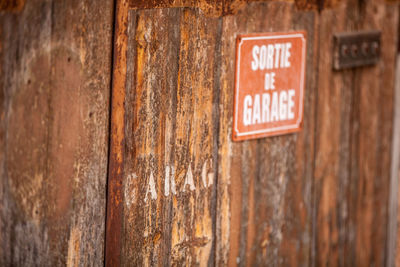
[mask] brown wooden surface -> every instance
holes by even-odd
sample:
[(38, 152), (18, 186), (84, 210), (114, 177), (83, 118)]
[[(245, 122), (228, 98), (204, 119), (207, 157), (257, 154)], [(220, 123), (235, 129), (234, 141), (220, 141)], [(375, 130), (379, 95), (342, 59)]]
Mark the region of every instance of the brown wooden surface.
[[(123, 161), (123, 189), (119, 192), (123, 198), (122, 241), (120, 253), (114, 251), (113, 257), (120, 257), (122, 265), (137, 264), (151, 265), (158, 264), (176, 265), (187, 264), (232, 264), (247, 256), (249, 265), (267, 261), (272, 264), (300, 261), (299, 265), (308, 265), (311, 242), (311, 189), (312, 177), (314, 100), (316, 55), (313, 50), (315, 45), (316, 12), (297, 12), (294, 4), (280, 3), (256, 3), (250, 5), (233, 17), (209, 18), (198, 9), (156, 9), (130, 12), (128, 17), (127, 66), (125, 89), (119, 96), (125, 95), (125, 110), (118, 114), (125, 125)], [(268, 139), (235, 144), (239, 151), (233, 155), (225, 154), (225, 146), (232, 146), (230, 139), (233, 76), (234, 42), (237, 33), (290, 30), (305, 29), (309, 32), (309, 59), (307, 63), (310, 73), (307, 83), (306, 97), (307, 101), (305, 129), (302, 134), (279, 137), (272, 141)], [(267, 169), (268, 157), (275, 157), (283, 150), (290, 153), (282, 153), (280, 159), (269, 159), (280, 163), (273, 170)], [(265, 19), (265, 14), (286, 18), (274, 24)], [(217, 164), (221, 162), (218, 185), (214, 182)], [(285, 198), (291, 211), (290, 215), (284, 216)], [(280, 229), (286, 220), (291, 222), (287, 230)], [(304, 158), (303, 163), (295, 162), (296, 154)], [(268, 146), (274, 146), (274, 151), (263, 153), (261, 149), (269, 150)], [(118, 224), (107, 230), (113, 234)], [(295, 182), (304, 183), (302, 187), (296, 188)], [(262, 252), (267, 249), (272, 251), (268, 255)], [(225, 131), (217, 141), (219, 131)], [(227, 190), (225, 182), (233, 184)], [(297, 192), (298, 198), (292, 198), (292, 194)], [(116, 110), (120, 110), (121, 105), (115, 104)], [(286, 164), (300, 167), (288, 168)], [(301, 251), (293, 253), (300, 245)], [(293, 184), (287, 183), (290, 176)], [(275, 236), (269, 241), (271, 232)], [(271, 197), (275, 202), (266, 201)], [(224, 240), (226, 232), (229, 238)], [(248, 232), (249, 241), (245, 240)], [(225, 197), (228, 203), (222, 202)], [(230, 191), (227, 196), (224, 191)]]
[[(335, 9), (325, 10), (321, 13), (320, 30), (320, 49), (316, 141), (315, 178), (315, 209), (316, 215), (315, 234), (315, 266), (384, 266), (386, 257), (385, 253), (387, 234), (388, 204), (390, 177), (390, 157), (392, 133), (394, 78), (394, 69), (396, 54), (398, 6), (382, 1), (347, 1)], [(380, 62), (372, 68), (360, 68), (333, 73), (331, 57), (322, 57), (332, 50), (332, 42), (325, 42), (335, 32), (378, 29), (382, 31), (382, 53)]]
[[(399, 19), (399, 5), (393, 1), (378, 0), (284, 1), (150, 1), (122, 0), (102, 2), (90, 1), (36, 1), (28, 1), (19, 13), (0, 12), (0, 266), (202, 266), (390, 266), (393, 247), (389, 242), (389, 204), (395, 65)], [(299, 133), (242, 142), (231, 141), (235, 63), (235, 41), (238, 34), (291, 31), (302, 30), (307, 31), (307, 56), (303, 130)], [(378, 65), (340, 71), (332, 71), (332, 37), (334, 33), (358, 30), (382, 30), (382, 55)]]
[(400, 198), (397, 197), (399, 192), (400, 180), (400, 109), (400, 56), (398, 52), (397, 57), (395, 86), (394, 127), (393, 136), (391, 176), (391, 189), (390, 213), (389, 230), (390, 232), (388, 240), (388, 247), (390, 255), (389, 262), (392, 266), (400, 266), (400, 231), (399, 227), (400, 217)]
[[(247, 7), (245, 6), (252, 2), (256, 2), (260, 3), (263, 2), (280, 1), (278, 0), (218, 0), (220, 1), (212, 0), (195, 0), (197, 1), (189, 0), (128, 0), (130, 8), (135, 9), (147, 9), (162, 8), (183, 7), (198, 8), (202, 10), (206, 15), (211, 16), (219, 16), (226, 15), (235, 14), (242, 8)], [(299, 8), (305, 10), (316, 10), (325, 6), (331, 6), (336, 4), (339, 0), (327, 0), (326, 2), (317, 0), (285, 0), (286, 2), (290, 2), (295, 4)]]
[[(298, 9), (294, 3), (275, 2), (246, 4), (233, 15), (216, 18), (210, 17), (210, 13), (191, 8), (154, 9), (130, 11), (128, 20), (127, 69), (125, 91), (123, 189), (123, 205), (121, 257), (123, 265), (135, 264), (154, 265), (208, 264), (213, 265), (351, 266), (384, 265), (386, 252), (391, 135), (392, 129), (394, 62), (398, 13), (397, 4), (381, 1), (349, 1), (333, 4), (334, 8), (318, 12)], [(307, 30), (307, 73), (305, 94), (304, 127), (300, 133), (264, 139), (233, 143), (231, 139), (235, 45), (235, 35), (258, 32), (280, 32), (292, 30)], [(382, 30), (383, 51), (380, 63), (373, 67), (333, 72), (331, 57), (333, 33), (369, 29)], [(217, 174), (211, 188), (203, 187), (202, 174), (205, 159), (212, 159), (213, 168), (209, 172)], [(172, 166), (174, 171), (176, 195), (171, 192)], [(194, 186), (187, 184), (189, 167), (193, 176)], [(208, 240), (212, 240), (211, 251)]]
[(23, 9), (25, 2), (25, 0), (0, 0), (0, 11), (17, 12), (21, 11)]
[(117, 1), (114, 19), (115, 20), (113, 44), (113, 58), (112, 81), (111, 104), (110, 141), (110, 151), (108, 165), (107, 204), (105, 241), (105, 264), (108, 266), (119, 266), (121, 262), (122, 231), (123, 201), (122, 190), (123, 176), (123, 163), (124, 155), (123, 150), (125, 142), (124, 136), (125, 124), (124, 118), (125, 110), (124, 101), (125, 103), (125, 83), (127, 79), (127, 59), (126, 55), (127, 45), (127, 21), (128, 9), (126, 1)]
[[(270, 5), (256, 3), (239, 12), (237, 16), (217, 19), (207, 18), (197, 9), (166, 9), (135, 11), (130, 12), (128, 23), (128, 53), (125, 113), (125, 141), (123, 185), (123, 233), (121, 253), (122, 265), (137, 264), (202, 264), (213, 263), (212, 242), (216, 242), (216, 264), (233, 264), (242, 258), (248, 257), (248, 264), (260, 264), (266, 260), (272, 264), (293, 262), (306, 266), (309, 262), (311, 239), (311, 198), (313, 138), (313, 118), (315, 78), (312, 74), (316, 63), (314, 51), (315, 12), (296, 12), (294, 4), (275, 3)], [(310, 37), (308, 66), (311, 70), (307, 83), (310, 89), (306, 93), (307, 104), (306, 115), (312, 119), (305, 122), (305, 132), (299, 136), (292, 135), (276, 138), (274, 143), (267, 139), (235, 145), (241, 150), (232, 158), (224, 152), (224, 146), (232, 146), (228, 136), (221, 133), (219, 153), (217, 158), (214, 138), (218, 135), (218, 124), (230, 131), (229, 114), (232, 105), (229, 70), (233, 71), (234, 39), (238, 33), (288, 30), (292, 27), (309, 31)], [(215, 189), (207, 189), (207, 179), (216, 171), (208, 170), (219, 158), (222, 162), (219, 175), (221, 179)], [(267, 158), (276, 156), (283, 150), (292, 152), (282, 154), (275, 169), (266, 169)], [(175, 193), (165, 193), (167, 178), (174, 168)], [(270, 25), (263, 17), (266, 13), (277, 17), (289, 15), (283, 22)], [(228, 189), (224, 189), (224, 167), (235, 176), (227, 182), (234, 184)], [(266, 153), (256, 151), (264, 147), (275, 146), (275, 151)], [(288, 204), (292, 214), (285, 217), (285, 191)], [(295, 163), (296, 154), (305, 155), (303, 163)], [(285, 221), (291, 221), (290, 227), (282, 232), (281, 228)], [(218, 198), (217, 217), (211, 214)], [(299, 178), (292, 178), (293, 186), (286, 181), (296, 173)], [(218, 103), (218, 97), (222, 97), (218, 109), (211, 107)], [(222, 222), (224, 213), (231, 221)], [(231, 191), (228, 197), (222, 194), (223, 190)], [(295, 181), (305, 184), (296, 189)], [(239, 183), (242, 177), (250, 177), (249, 181), (243, 178), (243, 186)], [(298, 246), (302, 247), (301, 252), (293, 253)], [(221, 202), (226, 197), (232, 205)], [(216, 199), (212, 191), (220, 190)], [(215, 80), (214, 75), (221, 74), (221, 79)], [(232, 168), (223, 165), (230, 160)], [(300, 166), (288, 169), (286, 164)], [(224, 230), (230, 237), (224, 241)], [(193, 185), (187, 184), (193, 175)], [(268, 202), (269, 197), (275, 198), (275, 202)], [(291, 197), (296, 191), (299, 199)], [(242, 198), (242, 187), (247, 191)], [(250, 22), (245, 20), (256, 15)], [(215, 46), (221, 41), (221, 48)], [(222, 122), (217, 112), (221, 112)], [(255, 201), (261, 197), (264, 201)], [(268, 254), (262, 253), (268, 248)], [(249, 241), (245, 240), (248, 232)], [(169, 180), (171, 191), (173, 186)], [(260, 230), (263, 234), (257, 235)]]
[(199, 14), (200, 10), (188, 9), (159, 9), (128, 12), (128, 47), (127, 58), (126, 103), (123, 160), (123, 204), (121, 265), (144, 265), (167, 264), (175, 265), (213, 262), (213, 232), (215, 228), (214, 216), (215, 198), (215, 162), (214, 158), (217, 134), (216, 117), (212, 114), (217, 112), (213, 78), (215, 71), (213, 56), (216, 50), (219, 25), (217, 19), (209, 19)]
[(28, 1), (20, 13), (0, 13), (0, 20), (0, 112), (1, 116), (0, 139), (0, 266), (101, 266), (103, 262), (106, 180), (107, 169), (109, 108), (113, 5), (113, 1)]
[(399, 192), (400, 150), (400, 67), (399, 69), (400, 57), (397, 53), (396, 62), (396, 66), (394, 98), (393, 128), (392, 149), (391, 153), (392, 157), (391, 162), (391, 172), (389, 202), (388, 208), (389, 216), (388, 226), (387, 255), (386, 266), (400, 266), (400, 255), (398, 251), (400, 251), (400, 246), (397, 244), (400, 239), (400, 231), (398, 231), (399, 211), (399, 200), (397, 196)]
[[(316, 48), (317, 42), (317, 12), (296, 11), (294, 4), (286, 3), (255, 3), (242, 10), (235, 16), (225, 17), (223, 21), (221, 92), (221, 109), (218, 186), (218, 222), (217, 265), (231, 265), (252, 266), (257, 265), (274, 266), (278, 265), (309, 266), (310, 262), (312, 207), (311, 197), (314, 132), (314, 114), (316, 82), (315, 74), (317, 58)], [(307, 30), (307, 57), (303, 131), (298, 134), (292, 134), (276, 137), (233, 143), (231, 139), (234, 73), (235, 38), (237, 33), (268, 32), (280, 32), (292, 30)], [(281, 18), (278, 20), (268, 20), (269, 16)]]

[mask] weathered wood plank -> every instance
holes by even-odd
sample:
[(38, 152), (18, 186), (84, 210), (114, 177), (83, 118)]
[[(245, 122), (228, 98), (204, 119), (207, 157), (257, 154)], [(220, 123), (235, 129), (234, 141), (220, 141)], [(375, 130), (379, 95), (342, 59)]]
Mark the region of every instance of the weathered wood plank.
[[(168, 248), (168, 231), (163, 231), (167, 224), (162, 221), (171, 215), (170, 205), (164, 201), (163, 196), (165, 188), (161, 186), (166, 169), (163, 165), (165, 156), (163, 150), (171, 143), (169, 139), (164, 147), (166, 111), (172, 103), (169, 98), (172, 94), (176, 85), (177, 67), (177, 49), (179, 41), (179, 32), (171, 26), (176, 15), (173, 11), (163, 10), (147, 10), (149, 11), (133, 12), (129, 13), (129, 39), (128, 46), (130, 51), (128, 59), (130, 68), (128, 73), (127, 90), (127, 110), (132, 111), (126, 115), (127, 126), (126, 130), (127, 144), (125, 150), (126, 156), (124, 179), (125, 205), (123, 222), (125, 241), (123, 253), (124, 257), (123, 265), (134, 263), (140, 265), (154, 265), (159, 264), (159, 254), (164, 254)], [(154, 20), (155, 15), (158, 19)]]
[(2, 13), (0, 17), (2, 55), (1, 64), (4, 71), (0, 78), (2, 86), (2, 120), (4, 141), (4, 153), (1, 162), (1, 240), (0, 265), (8, 266), (101, 265), (103, 261), (105, 197), (108, 139), (108, 107), (110, 78), (112, 19), (113, 2), (109, 1), (100, 4), (93, 1), (71, 1), (67, 3), (46, 1), (28, 1), (21, 13), (12, 14)]
[(1, 0), (0, 3), (0, 11), (14, 12), (18, 12), (22, 10), (25, 4), (25, 0)]
[[(388, 1), (303, 1), (256, 3), (244, 1), (168, 1), (147, 1), (117, 1), (114, 48), (113, 93), (108, 193), (106, 265), (207, 265), (374, 266), (391, 265), (385, 246), (391, 233), (388, 229), (388, 204), (393, 112), (394, 65), (398, 27), (398, 4)], [(28, 1), (21, 13), (0, 14), (0, 218), (0, 265), (82, 266), (103, 264), (104, 228), (112, 32), (113, 2), (65, 1)], [(303, 129), (300, 133), (236, 143), (231, 141), (235, 38), (238, 33), (307, 30), (307, 72)], [(379, 64), (372, 67), (332, 72), (332, 33), (366, 29), (382, 29), (382, 55)], [(322, 11), (320, 17), (315, 11), (297, 10), (319, 7), (333, 7)], [(156, 7), (161, 9), (127, 11), (129, 7)], [(216, 18), (227, 13), (235, 15)]]
[(389, 192), (390, 182), (390, 164), (392, 139), (395, 69), (395, 62), (397, 51), (396, 41), (398, 32), (398, 5), (388, 3), (384, 1), (365, 1), (364, 6), (361, 6), (359, 27), (363, 29), (380, 29), (382, 33), (381, 60), (375, 68), (359, 69), (359, 80), (356, 85), (359, 93), (358, 101), (359, 105), (359, 126), (358, 150), (355, 155), (359, 157), (358, 171), (357, 214), (356, 247), (357, 255), (356, 262), (357, 266), (370, 265), (383, 266), (386, 262), (386, 244), (387, 236)]
[(154, 9), (129, 12), (128, 24), (127, 80), (125, 85), (125, 144), (123, 154), (123, 206), (121, 264), (159, 265), (203, 264), (212, 263), (215, 222), (212, 208), (215, 204), (215, 173), (216, 162), (213, 158), (217, 136), (215, 124), (217, 108), (215, 110), (214, 75), (215, 70), (214, 55), (216, 50), (219, 26), (219, 20), (205, 17), (199, 9)]
[[(387, 213), (389, 182), (391, 134), (392, 130), (393, 92), (395, 48), (397, 27), (397, 8), (392, 4), (382, 1), (348, 1), (333, 9), (323, 11), (321, 15), (320, 38), (319, 90), (318, 94), (315, 175), (315, 210), (316, 214), (315, 235), (316, 246), (315, 251), (317, 266), (383, 266), (385, 262), (385, 250), (387, 235)], [(328, 55), (332, 50), (330, 39), (333, 33), (340, 32), (373, 29), (382, 30), (382, 53), (380, 63), (376, 66), (336, 72), (332, 71), (331, 56), (323, 58), (322, 55)]]
[[(234, 16), (223, 18), (221, 83), (220, 110), (221, 110), (218, 185), (218, 200), (217, 265), (272, 265), (310, 266), (311, 248), (312, 197), (311, 199), (314, 132), (314, 110), (316, 86), (315, 67), (317, 62), (316, 45), (317, 37), (316, 33), (317, 21), (316, 13), (297, 11), (294, 4), (286, 3), (271, 3), (252, 3)], [(236, 143), (231, 142), (232, 112), (235, 46), (236, 34), (256, 32), (275, 32), (297, 30), (308, 31), (307, 70), (304, 125), (301, 133)], [(269, 20), (270, 17), (279, 17), (279, 20)]]
[(387, 256), (386, 266), (400, 266), (400, 254), (398, 251), (400, 248), (398, 244), (400, 232), (398, 229), (399, 213), (399, 202), (400, 198), (398, 198), (399, 190), (399, 182), (400, 146), (400, 57), (397, 53), (395, 70), (396, 72), (395, 76), (394, 95), (394, 108), (392, 148), (391, 157), (392, 155), (391, 163), (389, 203), (388, 209), (389, 209), (388, 225)]
[[(129, 0), (129, 6), (134, 9), (144, 9), (167, 8), (176, 8), (183, 7), (198, 8), (202, 10), (207, 16), (211, 16), (215, 17), (228, 15), (235, 14), (242, 8), (246, 7), (247, 4), (251, 2), (265, 2), (278, 1), (276, 0), (225, 0), (221, 1), (199, 0), (196, 1), (188, 0)], [(325, 6), (329, 7), (336, 4), (340, 0), (330, 0), (325, 2), (316, 0), (286, 0), (286, 2), (291, 2), (295, 4), (297, 8), (304, 10), (316, 10)]]
[(353, 265), (354, 240), (348, 240), (348, 234), (354, 229), (349, 217), (355, 217), (349, 211), (352, 202), (348, 193), (354, 187), (350, 177), (349, 169), (354, 160), (350, 156), (351, 116), (353, 76), (353, 70), (337, 72), (332, 72), (332, 39), (333, 33), (355, 30), (351, 19), (356, 16), (354, 5), (345, 4), (336, 9), (322, 10), (319, 29), (320, 33), (320, 44), (319, 51), (320, 55), (318, 71), (318, 96), (317, 105), (315, 169), (314, 178), (314, 202), (315, 221), (314, 228), (315, 256), (314, 261), (316, 266), (334, 266)]
[[(214, 140), (217, 136), (213, 123), (214, 114), (213, 104), (215, 56), (219, 27), (218, 19), (206, 18), (200, 10), (184, 9), (181, 17), (180, 30), (180, 42), (179, 67), (177, 90), (177, 97), (175, 162), (177, 186), (182, 190), (174, 207), (176, 213), (172, 221), (172, 257), (176, 263), (185, 263), (189, 265), (200, 264), (204, 267), (208, 262), (213, 263), (211, 251), (214, 237), (213, 229), (214, 221), (212, 208), (215, 204), (212, 195), (215, 182), (215, 173), (213, 162)], [(193, 173), (193, 185), (190, 181), (190, 173)], [(178, 225), (184, 225), (183, 229)]]
[(123, 176), (123, 168), (125, 137), (124, 139), (125, 123), (124, 117), (125, 115), (125, 88), (127, 69), (127, 38), (128, 1), (121, 0), (116, 2), (115, 18), (114, 19), (113, 57), (111, 105), (110, 134), (110, 150), (108, 164), (107, 195), (106, 232), (105, 237), (105, 266), (119, 266), (121, 263), (122, 232), (123, 210), (123, 194), (122, 190)]

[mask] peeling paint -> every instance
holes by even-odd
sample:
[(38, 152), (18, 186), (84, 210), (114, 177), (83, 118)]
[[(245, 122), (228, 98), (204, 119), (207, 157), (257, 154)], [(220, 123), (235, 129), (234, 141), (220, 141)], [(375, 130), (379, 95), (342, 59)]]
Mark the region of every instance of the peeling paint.
[(134, 173), (127, 175), (124, 185), (124, 196), (125, 204), (129, 210), (132, 205), (133, 205), (136, 200), (136, 193), (135, 182), (137, 178), (137, 175)]
[(173, 166), (172, 165), (171, 170), (170, 182), (171, 184), (171, 191), (175, 196), (176, 194), (176, 190), (175, 175), (175, 170)]
[(146, 191), (145, 202), (149, 201), (148, 200), (148, 195), (150, 192), (151, 196), (151, 199), (156, 200), (157, 198), (157, 192), (155, 186), (157, 184), (155, 184), (153, 172), (151, 171), (148, 184)]
[(165, 168), (165, 172), (164, 187), (164, 194), (166, 197), (169, 196), (170, 192), (172, 192), (172, 194), (176, 195), (175, 175), (175, 171), (173, 167), (169, 167), (168, 164)]
[(170, 190), (170, 170), (169, 166), (167, 166), (165, 167), (165, 171), (164, 188), (164, 194), (166, 197), (169, 196)]
[(207, 187), (206, 179), (207, 177), (207, 161), (205, 161), (202, 168), (202, 174), (201, 172), (202, 182), (204, 187)]
[(187, 184), (188, 186), (189, 184), (189, 189), (192, 191), (194, 191), (196, 188), (194, 184), (193, 176), (191, 168), (191, 165), (189, 164), (185, 179), (185, 180), (182, 191), (185, 192)]

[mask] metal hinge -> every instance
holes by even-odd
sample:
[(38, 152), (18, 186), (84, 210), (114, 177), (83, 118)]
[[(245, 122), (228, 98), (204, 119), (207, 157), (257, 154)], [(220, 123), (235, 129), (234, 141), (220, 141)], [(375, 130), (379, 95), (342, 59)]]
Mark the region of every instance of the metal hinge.
[(339, 70), (349, 68), (372, 65), (376, 64), (378, 61), (380, 56), (381, 38), (381, 31), (360, 31), (362, 32), (339, 33), (334, 35), (333, 64), (334, 70)]

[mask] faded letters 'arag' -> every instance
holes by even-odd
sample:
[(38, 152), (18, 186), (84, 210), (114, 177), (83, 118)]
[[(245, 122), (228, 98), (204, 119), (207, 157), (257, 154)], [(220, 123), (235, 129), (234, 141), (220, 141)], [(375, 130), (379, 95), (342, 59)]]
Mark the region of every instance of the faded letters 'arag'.
[(269, 33), (263, 34), (241, 35), (237, 37), (236, 60), (235, 97), (234, 106), (233, 139), (236, 141), (284, 134), (299, 131), (302, 123), (306, 51), (306, 32), (291, 32), (289, 33)]

